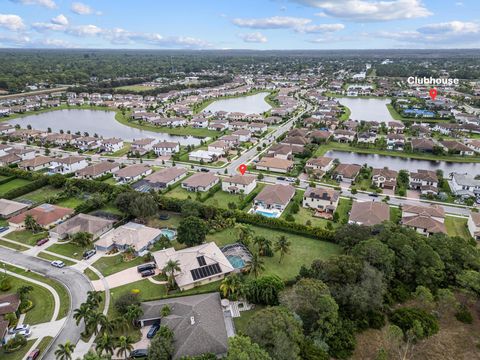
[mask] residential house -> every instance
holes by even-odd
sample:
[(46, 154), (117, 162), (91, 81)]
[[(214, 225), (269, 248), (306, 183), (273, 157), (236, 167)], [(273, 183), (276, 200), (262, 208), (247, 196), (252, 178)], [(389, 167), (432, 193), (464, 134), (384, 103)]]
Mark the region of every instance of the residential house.
[(428, 138), (413, 138), (415, 139), (411, 139), (411, 146), (413, 151), (424, 152), (433, 152), (434, 146), (435, 148), (435, 144), (433, 140)]
[(371, 226), (375, 225), (380, 224), (385, 221), (390, 221), (390, 210), (389, 205), (383, 202), (379, 202), (371, 201), (362, 202), (354, 201), (350, 213), (349, 219), (349, 223), (352, 223), (360, 225)]
[(141, 192), (148, 192), (151, 190), (157, 190), (155, 191), (166, 189), (167, 187), (172, 185), (184, 178), (187, 174), (187, 170), (183, 168), (177, 167), (171, 167), (162, 169), (149, 175), (143, 179), (135, 183), (133, 186), (134, 189)]
[(445, 213), (443, 207), (436, 205), (427, 206), (411, 205), (405, 205), (402, 210), (402, 216), (401, 225), (412, 228), (420, 234), (427, 236), (437, 233), (442, 233), (447, 234), (444, 222)]
[(317, 175), (319, 177), (323, 176), (326, 172), (330, 171), (334, 167), (335, 163), (333, 158), (327, 157), (319, 157), (315, 158), (312, 158), (307, 161), (305, 167), (306, 171), (311, 170), (313, 174)]
[(112, 138), (108, 139), (105, 139), (101, 141), (101, 147), (105, 152), (112, 153), (116, 152), (120, 150), (124, 147), (124, 143), (122, 139)]
[(164, 156), (171, 155), (180, 151), (180, 147), (179, 143), (174, 142), (162, 141), (163, 142), (159, 142), (154, 145), (153, 146), (153, 150), (157, 156)]
[(18, 167), (23, 170), (30, 171), (37, 171), (45, 169), (51, 166), (52, 161), (55, 160), (51, 157), (47, 156), (38, 156), (34, 158), (22, 161), (18, 164)]
[(102, 235), (94, 244), (97, 251), (101, 251), (108, 252), (114, 249), (121, 251), (124, 251), (130, 248), (138, 255), (140, 256), (144, 255), (153, 244), (161, 238), (163, 232), (159, 229), (146, 226), (145, 225), (132, 222), (113, 229)]
[(235, 131), (231, 134), (234, 136), (237, 136), (240, 142), (247, 142), (251, 140), (251, 132), (248, 130), (242, 129), (240, 129)]
[(246, 195), (252, 192), (255, 188), (257, 184), (256, 176), (248, 175), (234, 175), (229, 177), (222, 180), (222, 190), (229, 193), (234, 194), (242, 194)]
[(63, 158), (56, 158), (52, 160), (49, 168), (49, 173), (59, 173), (64, 175), (66, 174), (73, 173), (84, 168), (88, 166), (88, 162), (87, 162), (86, 158), (77, 156), (70, 156)]
[(199, 192), (205, 192), (209, 190), (214, 186), (219, 183), (219, 179), (217, 175), (209, 172), (205, 173), (201, 172), (200, 173), (196, 173), (185, 180), (181, 182), (181, 186), (188, 191)]
[(208, 146), (208, 151), (218, 154), (218, 156), (222, 156), (226, 154), (229, 151), (230, 147), (228, 143), (224, 141), (220, 140), (212, 142)]
[(146, 152), (153, 150), (153, 148), (157, 141), (155, 138), (141, 138), (143, 139), (138, 139), (133, 141), (131, 145), (131, 150), (132, 152), (145, 150)]
[(218, 153), (206, 150), (200, 150), (202, 149), (194, 151), (193, 151), (189, 153), (189, 160), (192, 161), (210, 163), (218, 160), (219, 155)]
[(470, 212), (467, 224), (470, 235), (476, 240), (480, 240), (480, 213), (476, 212)]
[(435, 171), (427, 170), (419, 170), (415, 173), (410, 173), (410, 178), (409, 185), (410, 189), (419, 190), (423, 194), (438, 194), (438, 177)]
[(394, 170), (391, 170), (387, 168), (373, 169), (372, 176), (372, 184), (377, 187), (387, 189), (394, 191), (396, 187), (398, 172)]
[(480, 180), (477, 180), (473, 175), (467, 174), (452, 173), (451, 179), (450, 179), (449, 183), (452, 193), (457, 196), (466, 197), (476, 197), (480, 196)]
[(113, 176), (116, 181), (120, 183), (128, 183), (136, 181), (152, 173), (152, 169), (148, 166), (143, 164), (136, 164), (132, 165), (129, 165), (113, 173)]
[(450, 153), (457, 154), (464, 156), (473, 156), (475, 153), (475, 151), (466, 145), (457, 141), (451, 140), (447, 140), (445, 141), (441, 141), (439, 142), (444, 149)]
[(0, 218), (3, 219), (7, 219), (13, 216), (15, 216), (28, 209), (29, 205), (19, 202), (11, 200), (5, 199), (0, 199)]
[(375, 144), (377, 137), (376, 133), (372, 132), (364, 132), (357, 135), (357, 142), (360, 143), (371, 144)]
[(293, 161), (275, 157), (270, 157), (264, 156), (256, 165), (256, 169), (281, 173), (288, 173), (293, 169), (294, 165)]
[(285, 209), (295, 194), (295, 188), (290, 185), (276, 184), (274, 185), (266, 185), (259, 194), (255, 197), (254, 202), (254, 207), (260, 207), (266, 209), (275, 209), (281, 211), (285, 210)]
[(356, 133), (352, 131), (348, 130), (343, 130), (339, 129), (334, 131), (333, 136), (334, 140), (341, 143), (348, 143), (353, 141), (355, 137)]
[(43, 204), (34, 208), (23, 212), (10, 218), (9, 220), (9, 225), (15, 228), (22, 228), (24, 225), (25, 218), (30, 215), (36, 221), (39, 226), (46, 229), (63, 221), (75, 212), (73, 209), (65, 208), (50, 204)]
[(405, 144), (405, 138), (403, 134), (388, 134), (386, 140), (387, 150), (392, 150), (403, 151)]
[(56, 227), (49, 231), (49, 237), (56, 239), (64, 239), (79, 232), (85, 232), (91, 234), (93, 241), (108, 231), (113, 228), (114, 221), (99, 217), (81, 213), (56, 226)]
[(356, 164), (340, 164), (333, 170), (332, 175), (333, 179), (334, 179), (340, 182), (345, 182), (350, 183), (354, 182), (359, 173), (361, 169), (361, 166)]
[(233, 267), (223, 253), (214, 242), (207, 242), (207, 243), (177, 251), (173, 247), (152, 253), (158, 268), (162, 270), (170, 260), (177, 261), (180, 265), (181, 270), (174, 273), (175, 282), (182, 291), (223, 279), (225, 276), (234, 271)]
[(119, 170), (120, 166), (118, 163), (114, 162), (107, 161), (103, 161), (98, 163), (93, 164), (86, 167), (75, 172), (75, 176), (79, 178), (88, 179), (93, 179), (101, 177), (110, 174)]
[(194, 118), (190, 121), (190, 125), (194, 128), (207, 128), (208, 126), (208, 119), (201, 117), (196, 117), (198, 118)]
[(340, 193), (332, 188), (316, 187), (308, 187), (304, 193), (302, 205), (306, 208), (310, 208), (320, 212), (334, 213), (338, 205)]

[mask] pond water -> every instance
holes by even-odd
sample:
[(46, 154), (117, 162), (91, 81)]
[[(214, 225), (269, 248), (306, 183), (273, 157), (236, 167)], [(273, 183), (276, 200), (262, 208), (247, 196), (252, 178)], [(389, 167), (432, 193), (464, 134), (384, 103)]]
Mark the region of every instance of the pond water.
[(14, 119), (7, 122), (14, 125), (18, 124), (24, 128), (30, 124), (34, 129), (43, 130), (51, 128), (53, 132), (66, 131), (70, 130), (73, 133), (80, 131), (81, 133), (88, 132), (90, 136), (97, 134), (106, 138), (115, 137), (130, 141), (135, 139), (148, 138), (154, 138), (162, 141), (164, 140), (178, 142), (182, 145), (200, 145), (200, 139), (190, 136), (177, 136), (138, 129), (124, 125), (115, 120), (115, 112), (111, 111), (76, 109), (61, 110), (48, 112)]
[(374, 168), (380, 168), (387, 167), (390, 169), (398, 171), (404, 169), (413, 172), (417, 171), (419, 169), (435, 171), (439, 169), (443, 171), (445, 176), (453, 172), (464, 173), (475, 175), (480, 174), (480, 163), (465, 163), (438, 161), (421, 160), (374, 154), (363, 154), (331, 150), (325, 153), (325, 156), (337, 159), (342, 163), (346, 163), (363, 165), (365, 163)]
[(218, 111), (235, 112), (242, 112), (248, 114), (260, 114), (267, 111), (271, 109), (271, 106), (263, 99), (270, 93), (266, 92), (262, 92), (257, 94), (253, 95), (234, 98), (229, 99), (217, 100), (213, 102), (204, 109), (205, 112), (211, 112), (213, 113)]
[(386, 105), (390, 103), (390, 99), (364, 98), (351, 98), (343, 97), (337, 99), (341, 104), (347, 107), (351, 110), (351, 114), (350, 118), (353, 120), (363, 121), (376, 121), (381, 123), (383, 122), (396, 121), (390, 114), (386, 106)]

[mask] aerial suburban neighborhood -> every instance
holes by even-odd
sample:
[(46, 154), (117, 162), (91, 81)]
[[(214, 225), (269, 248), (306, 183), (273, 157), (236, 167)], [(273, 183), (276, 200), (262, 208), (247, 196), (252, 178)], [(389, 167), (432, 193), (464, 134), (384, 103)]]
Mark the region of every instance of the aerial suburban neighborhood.
[[(394, 35), (363, 50), (334, 50), (290, 44), (281, 49), (267, 45), (276, 30), (291, 36), (310, 38), (304, 42), (318, 47), (345, 27), (334, 19), (359, 28), (358, 22), (391, 21), (383, 6), (405, 10), (408, 4), (429, 17), (429, 1), (338, 1), (293, 1), (260, 3), (259, 8), (300, 15), (251, 18), (218, 16), (238, 30), (256, 29), (251, 33), (236, 33), (235, 40), (254, 46), (251, 50), (221, 42), (215, 46), (190, 37), (173, 37), (76, 23), (87, 17), (101, 25), (114, 6), (45, 0), (11, 1), (0, 12), (0, 317), (0, 360), (79, 360), (143, 359), (156, 360), (473, 359), (480, 357), (480, 59), (477, 22), (468, 23), (476, 42), (454, 49), (423, 50), (417, 46), (388, 45), (398, 39)], [(416, 40), (440, 43), (439, 30), (451, 26), (440, 22), (414, 31)], [(80, 42), (69, 50), (49, 36), (59, 33)], [(117, 5), (135, 18), (148, 11), (141, 0), (138, 7)], [(172, 19), (181, 17), (181, 3), (167, 5)], [(56, 15), (44, 23), (44, 12)], [(357, 8), (369, 5), (370, 15)], [(464, 28), (454, 21), (455, 32)], [(163, 6), (151, 5), (160, 14)], [(214, 11), (210, 0), (204, 6)], [(362, 29), (356, 34), (365, 41)]]

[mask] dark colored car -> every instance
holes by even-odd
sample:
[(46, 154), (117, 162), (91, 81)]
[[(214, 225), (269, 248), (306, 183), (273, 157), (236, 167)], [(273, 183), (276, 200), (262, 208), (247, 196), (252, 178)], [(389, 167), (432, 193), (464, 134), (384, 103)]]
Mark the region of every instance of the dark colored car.
[(138, 272), (141, 273), (145, 271), (155, 269), (156, 267), (157, 266), (153, 263), (146, 263), (148, 264), (143, 264), (138, 266), (137, 269)]
[(201, 168), (200, 171), (203, 172), (209, 172), (210, 170), (206, 168)]
[(376, 193), (369, 193), (369, 196), (373, 197), (377, 197), (380, 196)]
[(27, 360), (33, 360), (37, 359), (40, 353), (40, 351), (37, 347), (36, 349), (32, 350), (26, 359)]
[(141, 271), (141, 275), (142, 277), (146, 277), (150, 276), (155, 275), (155, 270), (153, 269), (149, 269), (151, 270), (146, 270), (142, 272)]
[(83, 259), (86, 260), (90, 258), (96, 254), (96, 250), (94, 249), (90, 249), (92, 250), (85, 251), (83, 255)]
[(150, 328), (147, 334), (147, 338), (150, 339), (152, 339), (158, 331), (160, 329), (160, 325), (158, 324), (153, 324)]
[(44, 239), (39, 239), (36, 243), (37, 246), (40, 246), (44, 244), (49, 241), (49, 238), (42, 238)]
[(1, 228), (0, 226), (0, 233), (5, 231), (9, 229), (10, 228), (6, 226), (2, 226)]
[(282, 181), (287, 179), (284, 177), (277, 177), (277, 180), (281, 180)]
[(148, 350), (146, 349), (135, 349), (130, 353), (130, 357), (131, 359), (142, 358), (147, 357), (148, 353)]

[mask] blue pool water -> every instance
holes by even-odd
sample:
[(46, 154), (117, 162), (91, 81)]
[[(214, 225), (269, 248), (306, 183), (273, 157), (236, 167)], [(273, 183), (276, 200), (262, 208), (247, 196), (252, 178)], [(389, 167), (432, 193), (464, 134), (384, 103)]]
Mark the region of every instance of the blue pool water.
[(235, 269), (240, 269), (244, 267), (245, 266), (245, 262), (240, 256), (234, 255), (228, 255), (227, 258), (231, 264)]
[(263, 217), (275, 218), (279, 217), (279, 213), (268, 212), (260, 210), (256, 210), (255, 212), (260, 215), (265, 216)]
[(163, 235), (167, 237), (171, 240), (175, 239), (176, 233), (174, 230), (168, 229), (164, 228), (166, 229), (161, 229), (162, 236)]

